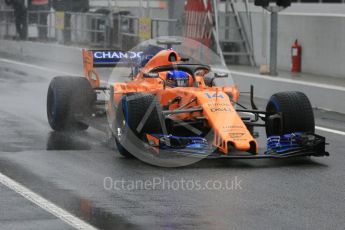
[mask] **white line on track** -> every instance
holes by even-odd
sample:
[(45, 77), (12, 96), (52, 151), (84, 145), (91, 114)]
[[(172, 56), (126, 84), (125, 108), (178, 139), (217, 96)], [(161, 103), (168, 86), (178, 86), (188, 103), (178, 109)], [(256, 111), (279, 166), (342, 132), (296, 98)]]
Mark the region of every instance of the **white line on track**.
[(344, 14), (332, 13), (310, 13), (294, 12), (284, 12), (280, 13), (283, 15), (296, 16), (309, 16), (326, 17), (337, 17), (344, 18), (345, 16)]
[(258, 74), (250, 73), (239, 71), (231, 71), (230, 69), (231, 74), (238, 75), (240, 75), (255, 78), (264, 79), (272, 81), (287, 83), (300, 84), (298, 85), (312, 86), (320, 88), (323, 88), (335, 90), (345, 91), (345, 87), (329, 85), (328, 84), (316, 83), (309, 82), (301, 80), (295, 80), (283, 78), (274, 78), (267, 76)]
[(54, 72), (58, 74), (72, 75), (76, 75), (75, 73), (71, 73), (58, 70), (50, 68), (40, 66), (32, 64), (20, 62), (21, 61), (16, 61), (8, 59), (0, 58), (0, 61), (3, 62), (12, 64), (25, 66), (31, 68), (33, 68), (45, 71)]
[[(276, 78), (272, 78), (262, 75), (244, 72), (238, 71), (231, 71), (230, 70), (231, 74), (235, 74), (247, 76), (257, 78), (265, 78), (268, 80), (281, 82), (302, 84), (310, 86), (320, 87), (337, 90), (341, 90), (345, 91), (344, 87), (333, 86), (324, 84), (317, 83), (313, 83), (302, 81), (295, 81), (290, 79)], [(0, 58), (0, 61), (15, 64), (21, 65), (33, 68), (40, 69), (46, 71), (53, 71), (58, 73), (61, 74), (73, 75), (74, 74), (58, 71), (59, 70), (54, 70), (50, 68), (38, 66), (37, 65), (20, 62), (8, 59)], [(316, 125), (316, 129), (322, 131), (345, 136), (345, 132), (333, 129), (317, 126)], [(218, 68), (214, 68), (214, 70), (219, 71), (221, 71), (225, 69)]]
[(19, 194), (28, 200), (37, 205), (48, 212), (65, 222), (69, 225), (76, 229), (91, 230), (97, 230), (97, 229), (89, 224), (78, 218), (61, 208), (50, 202), (22, 185), (8, 177), (0, 173), (0, 183), (4, 185), (15, 192)]
[(318, 126), (315, 126), (315, 129), (321, 131), (323, 131), (331, 133), (340, 135), (345, 136), (345, 132), (337, 130), (327, 128)]
[[(74, 73), (67, 72), (54, 69), (46, 67), (44, 67), (32, 64), (25, 63), (8, 59), (0, 58), (0, 62), (3, 62), (12, 64), (25, 66), (31, 68), (33, 68), (45, 71), (52, 72), (53, 72), (59, 75), (64, 74), (62, 75), (75, 76), (79, 76), (78, 74)], [(107, 83), (109, 82), (103, 81), (101, 79), (101, 83), (105, 85), (109, 84)]]
[(237, 75), (249, 77), (258, 79), (263, 80), (267, 80), (276, 82), (289, 83), (316, 87), (320, 88), (324, 88), (334, 90), (345, 91), (345, 87), (332, 85), (320, 83), (309, 82), (301, 80), (296, 80), (285, 78), (275, 78), (264, 75), (239, 71), (235, 71), (224, 68), (220, 68), (218, 67), (216, 68), (211, 68), (215, 71), (222, 71), (229, 72), (229, 70), (232, 75)]

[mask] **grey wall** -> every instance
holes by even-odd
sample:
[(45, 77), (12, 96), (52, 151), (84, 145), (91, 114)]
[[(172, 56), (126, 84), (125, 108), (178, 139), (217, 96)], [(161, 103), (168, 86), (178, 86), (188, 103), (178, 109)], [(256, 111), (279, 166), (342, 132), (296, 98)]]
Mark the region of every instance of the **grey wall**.
[[(252, 84), (255, 85), (255, 96), (262, 98), (267, 98), (272, 94), (279, 91), (296, 90), (304, 92), (311, 98), (311, 102), (314, 107), (329, 109), (336, 112), (345, 113), (345, 100), (334, 100), (337, 98), (345, 98), (345, 91), (344, 87), (332, 86), (327, 86), (320, 84), (307, 84), (302, 82), (279, 78), (274, 78), (267, 76), (253, 74), (249, 74), (232, 71), (231, 74), (240, 91), (248, 91), (248, 87)], [(81, 48), (68, 46), (56, 45), (24, 41), (18, 41), (0, 40), (0, 57), (6, 58), (7, 55), (14, 57), (16, 61), (33, 59), (40, 60), (44, 60), (44, 63), (51, 63), (52, 68), (61, 72), (82, 73), (82, 56)], [(226, 72), (228, 71), (216, 66), (212, 67), (214, 71)], [(231, 77), (223, 80), (223, 84), (233, 84)]]
[[(302, 71), (308, 73), (345, 78), (345, 17), (337, 16), (333, 16), (286, 14), (280, 14), (278, 26), (278, 68), (284, 70), (290, 71), (291, 65), (291, 46), (296, 38), (302, 44)], [(258, 65), (265, 63), (265, 59), (262, 54), (266, 52), (269, 59), (269, 32), (269, 16), (267, 17), (267, 37), (266, 51), (263, 43), (264, 35), (262, 13), (254, 12), (252, 17), (254, 40), (254, 53), (256, 61)]]

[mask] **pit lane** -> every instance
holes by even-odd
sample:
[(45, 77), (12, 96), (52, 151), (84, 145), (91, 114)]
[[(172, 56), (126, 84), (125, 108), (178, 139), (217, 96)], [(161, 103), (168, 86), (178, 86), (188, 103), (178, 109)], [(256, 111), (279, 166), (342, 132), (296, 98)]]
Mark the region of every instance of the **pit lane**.
[[(47, 88), (50, 80), (60, 71), (78, 74), (79, 70), (62, 68), (62, 66), (45, 66), (30, 59), (29, 65), (0, 61), (0, 172), (80, 219), (100, 229), (173, 229), (278, 229), (342, 229), (345, 224), (343, 213), (345, 209), (344, 199), (345, 185), (343, 181), (345, 174), (344, 136), (317, 130), (319, 134), (326, 136), (330, 144), (327, 148), (331, 155), (327, 158), (276, 160), (205, 160), (183, 168), (171, 169), (154, 167), (133, 159), (124, 159), (115, 151), (106, 146), (104, 133), (92, 128), (86, 132), (67, 136), (52, 132), (47, 122), (45, 109)], [(54, 223), (55, 229), (68, 229), (72, 227), (42, 210), (1, 185), (0, 204), (1, 208), (0, 223), (2, 229), (26, 229), (31, 226), (36, 229), (46, 229), (50, 220)], [(201, 190), (171, 189), (105, 189), (103, 180), (108, 177), (115, 180), (138, 181), (146, 181), (158, 176), (168, 181), (190, 180), (205, 183), (209, 181), (227, 181), (237, 177), (241, 182), (241, 189), (223, 191), (208, 189)], [(322, 110), (315, 110), (317, 126), (345, 131), (345, 119), (344, 115)], [(258, 99), (257, 103), (262, 109), (266, 101)]]

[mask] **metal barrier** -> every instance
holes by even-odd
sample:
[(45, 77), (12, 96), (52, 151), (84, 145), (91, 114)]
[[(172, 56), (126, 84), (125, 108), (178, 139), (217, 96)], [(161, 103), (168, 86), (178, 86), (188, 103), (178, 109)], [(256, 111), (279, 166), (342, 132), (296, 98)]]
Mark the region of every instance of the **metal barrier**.
[(111, 45), (120, 49), (124, 50), (128, 50), (132, 48), (140, 42), (139, 31), (139, 17), (128, 15), (117, 15), (116, 20), (114, 20), (114, 24), (117, 23), (117, 25), (114, 25), (113, 36), (112, 42)]
[[(129, 15), (113, 14), (87, 13), (40, 11), (27, 11), (28, 39), (34, 41), (50, 41), (65, 44), (72, 44), (85, 45), (93, 47), (100, 47), (104, 48), (109, 47), (126, 50), (130, 49), (140, 42), (139, 30), (140, 28), (139, 21), (139, 17)], [(167, 19), (155, 18), (151, 20), (151, 37), (175, 35), (178, 20), (174, 19)], [(0, 39), (6, 39), (16, 37), (15, 22), (14, 14), (12, 10), (0, 10)]]
[(14, 36), (16, 32), (15, 28), (14, 15), (13, 11), (11, 10), (1, 10), (0, 13), (0, 33), (2, 38), (7, 38), (11, 36), (11, 35)]
[[(81, 13), (77, 13), (65, 12), (60, 19), (58, 19), (59, 15), (55, 12), (47, 11), (27, 11), (28, 38), (29, 40), (46, 41), (54, 41), (65, 44), (87, 44), (93, 46), (104, 46), (109, 43), (107, 40), (107, 32), (105, 26), (108, 20), (103, 14)], [(16, 37), (15, 20), (14, 15), (12, 10), (0, 10), (0, 36), (2, 39), (7, 38)]]
[[(119, 15), (117, 20), (118, 24), (117, 28), (119, 28), (118, 33), (114, 33), (114, 37), (117, 37), (111, 41), (113, 41), (112, 46), (118, 47), (127, 50), (138, 44), (140, 42), (139, 29), (140, 31), (139, 17), (135, 16), (123, 15)], [(151, 37), (153, 38), (163, 36), (176, 36), (176, 27), (179, 21), (176, 19), (172, 19), (152, 18), (151, 23)]]
[(152, 38), (163, 36), (174, 36), (178, 35), (177, 33), (177, 29), (180, 25), (181, 27), (181, 22), (179, 20), (175, 19), (169, 19), (153, 18), (152, 21), (152, 30), (151, 34)]
[(107, 47), (109, 43), (108, 28), (108, 19), (105, 15), (101, 14), (91, 13), (75, 13), (65, 12), (65, 20), (63, 32), (63, 40), (65, 44), (71, 43), (82, 44), (82, 45), (86, 44), (91, 46), (100, 47)]
[(46, 39), (51, 38), (55, 34), (54, 27), (51, 23), (52, 23), (52, 17), (51, 12), (47, 11), (38, 11), (32, 12), (34, 11), (29, 11), (28, 10), (27, 15), (28, 29), (32, 34), (35, 26), (37, 30), (37, 37), (41, 39)]

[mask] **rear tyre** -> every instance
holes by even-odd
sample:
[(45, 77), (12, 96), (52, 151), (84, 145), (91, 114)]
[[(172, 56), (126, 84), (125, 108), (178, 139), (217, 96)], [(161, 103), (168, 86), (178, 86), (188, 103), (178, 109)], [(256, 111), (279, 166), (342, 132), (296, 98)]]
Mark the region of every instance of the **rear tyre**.
[(92, 111), (92, 105), (96, 99), (96, 95), (94, 91), (86, 78), (82, 77), (72, 77), (65, 76), (61, 77), (55, 77), (51, 82), (48, 89), (47, 100), (47, 113), (48, 121), (52, 129), (56, 131), (78, 131), (87, 129), (88, 125), (81, 121), (89, 117)]
[[(162, 133), (162, 129), (160, 123), (161, 109), (160, 105), (155, 95), (142, 93), (132, 93), (123, 96), (119, 105), (116, 113), (115, 124), (115, 139), (119, 153), (125, 157), (134, 157), (127, 149), (125, 146), (133, 145), (137, 147), (141, 145), (144, 140), (146, 139), (145, 134), (150, 133)], [(149, 108), (153, 108), (146, 121), (143, 119), (146, 113)], [(132, 136), (138, 137), (133, 139), (140, 139), (141, 143), (134, 143)]]
[(281, 113), (282, 117), (282, 122), (272, 119), (266, 119), (266, 132), (267, 136), (280, 135), (287, 134), (295, 132), (315, 133), (315, 124), (313, 110), (310, 102), (308, 98), (304, 93), (295, 91), (290, 92), (282, 92), (272, 95), (268, 103), (266, 108), (266, 112), (273, 114), (277, 114)]

